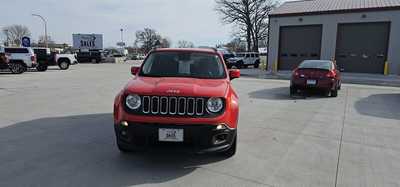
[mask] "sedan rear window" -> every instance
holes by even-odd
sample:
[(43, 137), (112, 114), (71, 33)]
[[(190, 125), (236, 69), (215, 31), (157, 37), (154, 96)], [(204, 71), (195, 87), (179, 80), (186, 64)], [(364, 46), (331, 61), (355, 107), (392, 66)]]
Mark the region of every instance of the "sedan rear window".
[(319, 69), (332, 70), (332, 63), (331, 61), (317, 60), (306, 60), (301, 63), (298, 68), (301, 69)]
[(154, 52), (147, 58), (143, 65), (140, 75), (144, 76), (157, 77), (189, 77), (196, 78), (219, 79), (226, 78), (224, 66), (218, 56), (214, 54), (203, 53), (193, 52)]

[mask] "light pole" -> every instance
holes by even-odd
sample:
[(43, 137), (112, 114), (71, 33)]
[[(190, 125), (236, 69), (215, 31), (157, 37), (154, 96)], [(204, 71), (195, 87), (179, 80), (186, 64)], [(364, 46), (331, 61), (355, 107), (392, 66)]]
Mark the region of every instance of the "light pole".
[(9, 44), (9, 32), (8, 31), (10, 30), (6, 29), (5, 28), (6, 38), (6, 45), (8, 48)]
[(122, 28), (120, 29), (121, 33), (121, 42), (123, 43), (124, 42), (123, 37), (123, 29)]
[(32, 16), (34, 16), (38, 17), (44, 22), (45, 36), (44, 35), (45, 39), (45, 45), (47, 49), (48, 47), (48, 43), (47, 38), (48, 40), (47, 33), (47, 22), (41, 15), (37, 14), (32, 14)]

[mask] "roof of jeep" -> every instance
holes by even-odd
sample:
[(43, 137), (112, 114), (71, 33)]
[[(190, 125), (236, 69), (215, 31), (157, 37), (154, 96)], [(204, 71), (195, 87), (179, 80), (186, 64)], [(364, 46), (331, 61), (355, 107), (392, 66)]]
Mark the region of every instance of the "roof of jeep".
[(215, 50), (211, 48), (158, 48), (152, 51), (155, 52), (196, 52), (211, 53), (218, 54), (218, 51)]

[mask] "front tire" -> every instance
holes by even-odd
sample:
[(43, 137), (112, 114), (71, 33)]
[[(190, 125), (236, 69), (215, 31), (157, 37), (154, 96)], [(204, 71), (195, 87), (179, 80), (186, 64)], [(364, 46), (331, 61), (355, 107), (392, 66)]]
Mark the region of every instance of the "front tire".
[(243, 61), (238, 61), (240, 62), (237, 62), (235, 66), (238, 68), (236, 69), (242, 69), (244, 65)]
[(133, 151), (127, 148), (122, 145), (117, 141), (117, 145), (118, 149), (120, 152), (125, 154), (130, 153)]
[(47, 65), (40, 65), (36, 67), (37, 71), (42, 72), (47, 71), (48, 67)]
[(20, 63), (11, 63), (9, 64), (9, 68), (11, 72), (11, 73), (16, 74), (21, 74), (25, 72), (26, 70), (26, 68)]
[(258, 61), (256, 61), (255, 65), (254, 63), (254, 68), (259, 68), (260, 62)]
[(61, 60), (59, 63), (59, 67), (61, 70), (65, 70), (69, 69), (70, 63), (69, 62), (65, 60)]
[(227, 150), (221, 153), (223, 156), (229, 158), (235, 155), (236, 154), (237, 146), (237, 134), (236, 134), (233, 142), (230, 148)]
[(333, 97), (337, 97), (338, 93), (338, 89), (334, 89), (336, 90), (332, 90), (330, 93), (330, 96)]

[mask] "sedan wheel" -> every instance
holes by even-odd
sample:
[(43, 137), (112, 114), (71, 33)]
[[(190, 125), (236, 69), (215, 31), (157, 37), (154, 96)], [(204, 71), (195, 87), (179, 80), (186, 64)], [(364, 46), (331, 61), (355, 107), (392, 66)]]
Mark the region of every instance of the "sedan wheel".
[(292, 86), (290, 88), (290, 96), (292, 96), (296, 94), (297, 93), (297, 89)]
[(330, 96), (333, 97), (337, 97), (338, 93), (338, 89), (334, 89), (336, 90), (332, 90), (330, 93)]

